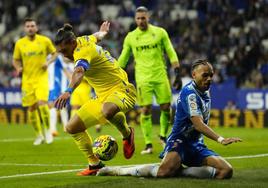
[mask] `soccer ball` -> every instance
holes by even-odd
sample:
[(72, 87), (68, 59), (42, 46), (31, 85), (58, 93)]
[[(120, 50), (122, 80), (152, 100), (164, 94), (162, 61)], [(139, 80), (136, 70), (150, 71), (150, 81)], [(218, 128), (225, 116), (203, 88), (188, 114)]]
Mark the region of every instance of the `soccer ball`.
[(116, 141), (112, 136), (108, 135), (102, 135), (98, 137), (94, 140), (93, 147), (93, 153), (101, 160), (106, 161), (110, 160), (115, 157), (115, 156), (118, 151), (118, 145)]

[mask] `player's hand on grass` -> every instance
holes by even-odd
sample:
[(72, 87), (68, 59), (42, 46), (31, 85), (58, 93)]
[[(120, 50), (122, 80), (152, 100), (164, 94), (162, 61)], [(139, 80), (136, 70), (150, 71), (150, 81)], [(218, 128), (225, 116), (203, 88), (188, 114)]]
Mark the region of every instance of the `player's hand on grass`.
[(65, 92), (60, 96), (58, 97), (54, 103), (54, 105), (57, 109), (61, 109), (65, 107), (67, 102), (69, 99), (71, 95), (69, 92)]
[(242, 139), (234, 137), (232, 138), (223, 138), (225, 139), (221, 141), (221, 144), (226, 145), (227, 145), (238, 142), (242, 142)]

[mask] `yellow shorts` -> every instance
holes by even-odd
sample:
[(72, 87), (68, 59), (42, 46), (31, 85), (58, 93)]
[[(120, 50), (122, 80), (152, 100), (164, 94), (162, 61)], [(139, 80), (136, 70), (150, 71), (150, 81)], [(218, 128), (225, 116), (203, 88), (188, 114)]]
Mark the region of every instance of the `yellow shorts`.
[(83, 80), (79, 85), (74, 91), (71, 96), (71, 98), (70, 102), (71, 106), (81, 106), (87, 102), (87, 101), (91, 99), (91, 86), (86, 82), (88, 81)]
[(30, 82), (22, 83), (22, 106), (25, 107), (31, 106), (39, 101), (48, 101), (49, 91), (49, 87), (48, 80), (46, 81), (41, 80), (38, 82)]
[(89, 100), (89, 101), (80, 108), (77, 112), (77, 114), (81, 119), (84, 123), (87, 128), (93, 126), (97, 124), (102, 124), (106, 123), (107, 120), (103, 118), (102, 111), (102, 107), (104, 103), (110, 102), (116, 104), (122, 112), (126, 112), (133, 108), (136, 102), (136, 92), (135, 87), (131, 84), (129, 84), (123, 88), (112, 90), (109, 95), (108, 95), (104, 98), (98, 98)]

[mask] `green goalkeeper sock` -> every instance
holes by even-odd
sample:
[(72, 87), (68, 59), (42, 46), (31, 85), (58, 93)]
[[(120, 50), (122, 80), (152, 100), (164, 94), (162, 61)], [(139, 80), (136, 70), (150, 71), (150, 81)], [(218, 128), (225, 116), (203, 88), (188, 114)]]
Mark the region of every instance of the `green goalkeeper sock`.
[(161, 137), (165, 137), (166, 138), (168, 131), (168, 130), (170, 123), (171, 116), (170, 111), (161, 111), (160, 120), (160, 135)]
[(152, 124), (151, 115), (147, 115), (141, 114), (140, 119), (141, 127), (145, 141), (146, 146), (148, 144), (152, 144)]

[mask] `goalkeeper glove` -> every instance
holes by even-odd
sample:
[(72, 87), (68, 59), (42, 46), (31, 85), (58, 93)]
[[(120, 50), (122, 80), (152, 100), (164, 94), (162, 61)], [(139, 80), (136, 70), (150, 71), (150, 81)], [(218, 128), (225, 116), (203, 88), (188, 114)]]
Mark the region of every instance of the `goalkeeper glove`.
[(182, 82), (179, 68), (177, 66), (174, 70), (175, 74), (175, 79), (173, 83), (173, 86), (176, 90), (180, 90), (182, 87)]

